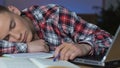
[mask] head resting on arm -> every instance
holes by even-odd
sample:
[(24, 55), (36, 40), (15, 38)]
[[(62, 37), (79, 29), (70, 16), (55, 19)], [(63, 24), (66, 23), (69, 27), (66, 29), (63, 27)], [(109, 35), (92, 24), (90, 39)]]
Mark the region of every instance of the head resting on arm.
[(35, 28), (33, 28), (33, 24), (31, 23), (32, 21), (26, 17), (20, 16), (21, 13), (20, 10), (13, 6), (8, 6), (8, 8), (0, 5), (0, 40), (7, 40), (11, 42), (30, 42), (33, 38), (33, 30), (31, 30)]

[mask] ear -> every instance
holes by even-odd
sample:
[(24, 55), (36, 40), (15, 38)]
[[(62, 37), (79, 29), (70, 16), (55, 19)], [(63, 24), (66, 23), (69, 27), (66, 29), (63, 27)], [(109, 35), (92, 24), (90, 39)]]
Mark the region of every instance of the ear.
[(10, 11), (16, 14), (20, 15), (21, 13), (19, 9), (14, 6), (11, 5), (7, 7)]

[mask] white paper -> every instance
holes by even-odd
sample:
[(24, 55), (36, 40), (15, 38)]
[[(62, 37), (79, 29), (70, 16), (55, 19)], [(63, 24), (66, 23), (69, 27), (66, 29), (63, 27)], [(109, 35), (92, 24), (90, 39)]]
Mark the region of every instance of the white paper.
[(39, 58), (7, 58), (3, 57), (3, 59), (1, 56), (0, 61), (0, 68), (80, 68), (80, 67), (74, 64), (67, 61), (61, 61), (63, 60), (55, 61), (54, 63), (53, 59), (49, 59)]
[(67, 61), (60, 60), (58, 61), (53, 61), (53, 59), (48, 59), (34, 58), (30, 58), (30, 59), (34, 64), (40, 68), (80, 68), (80, 67), (74, 64)]
[(27, 58), (0, 58), (0, 68), (39, 68), (34, 64)]
[(24, 53), (12, 54), (4, 54), (3, 57), (7, 57), (16, 58), (48, 58), (53, 57), (53, 53), (55, 52), (51, 51), (50, 53), (38, 52), (40, 53)]

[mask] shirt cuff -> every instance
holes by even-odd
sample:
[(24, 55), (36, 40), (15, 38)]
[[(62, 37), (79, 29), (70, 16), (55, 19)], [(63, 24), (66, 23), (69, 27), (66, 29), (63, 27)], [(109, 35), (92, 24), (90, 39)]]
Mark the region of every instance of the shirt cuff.
[(91, 50), (89, 51), (88, 55), (93, 55), (94, 53), (94, 48), (93, 44), (89, 41), (80, 41), (79, 44), (89, 44), (91, 46)]
[(17, 53), (26, 53), (27, 51), (27, 44), (23, 43), (16, 43), (15, 46), (16, 44)]
[(88, 44), (91, 46), (93, 46), (93, 44), (91, 42), (87, 41), (80, 41), (79, 44), (83, 43)]

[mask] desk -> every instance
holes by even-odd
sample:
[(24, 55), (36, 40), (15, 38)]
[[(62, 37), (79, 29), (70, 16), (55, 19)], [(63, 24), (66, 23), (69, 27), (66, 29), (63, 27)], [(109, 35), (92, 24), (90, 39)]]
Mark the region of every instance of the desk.
[(93, 66), (81, 64), (75, 64), (77, 65), (81, 68), (99, 68), (97, 66)]
[[(77, 65), (81, 68), (120, 68), (120, 61), (118, 59), (118, 63), (112, 66), (112, 64), (109, 64), (109, 67), (108, 65), (104, 67), (97, 66), (93, 66), (81, 64), (75, 64)], [(115, 63), (116, 63), (116, 62), (115, 61)]]
[[(103, 67), (93, 66), (81, 64), (79, 63), (80, 64), (74, 63), (73, 64), (77, 65), (81, 68), (110, 68), (108, 67)], [(50, 59), (54, 59), (52, 58), (47, 58)], [(116, 67), (119, 68), (120, 68), (120, 67)], [(114, 67), (113, 66), (113, 68), (114, 68)]]

